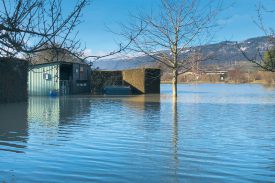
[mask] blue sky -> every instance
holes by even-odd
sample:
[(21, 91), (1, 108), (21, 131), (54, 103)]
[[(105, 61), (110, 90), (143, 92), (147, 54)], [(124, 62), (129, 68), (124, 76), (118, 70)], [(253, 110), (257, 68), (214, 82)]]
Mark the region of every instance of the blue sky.
[[(155, 8), (159, 0), (92, 0), (89, 6), (84, 10), (82, 19), (83, 23), (78, 26), (80, 40), (85, 44), (88, 51), (93, 54), (101, 54), (116, 49), (117, 47), (116, 41), (119, 41), (119, 37), (108, 31), (107, 27), (119, 32), (119, 23), (127, 23), (130, 13), (135, 14), (141, 11), (145, 12)], [(216, 33), (214, 42), (229, 40), (235, 40), (240, 41), (249, 38), (263, 35), (257, 26), (253, 23), (253, 19), (256, 19), (256, 5), (261, 1), (257, 0), (225, 0), (225, 3), (229, 4), (234, 3), (233, 5), (222, 12), (218, 18), (218, 22), (220, 26)], [(273, 12), (273, 16), (265, 17), (266, 23), (269, 27), (275, 27), (275, 17)], [(275, 7), (275, 2), (272, 0), (262, 0), (268, 8)]]

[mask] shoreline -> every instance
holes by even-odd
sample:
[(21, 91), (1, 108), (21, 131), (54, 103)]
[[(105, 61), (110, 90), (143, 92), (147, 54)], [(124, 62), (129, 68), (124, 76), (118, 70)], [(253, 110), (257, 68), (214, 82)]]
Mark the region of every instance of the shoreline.
[[(231, 81), (225, 82), (212, 82), (202, 81), (186, 82), (178, 82), (178, 84), (260, 84), (266, 86), (275, 87), (275, 84), (269, 84), (267, 83), (263, 80), (257, 80), (259, 81), (247, 82), (235, 82)], [(170, 81), (161, 81), (161, 84), (172, 84), (172, 82)]]

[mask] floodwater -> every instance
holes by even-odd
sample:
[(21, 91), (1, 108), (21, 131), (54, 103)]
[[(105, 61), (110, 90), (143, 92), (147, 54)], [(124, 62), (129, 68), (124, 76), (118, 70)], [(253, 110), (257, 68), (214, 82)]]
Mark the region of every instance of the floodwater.
[(128, 97), (99, 97), (79, 96), (59, 98), (45, 98), (31, 97), (28, 103), (0, 105), (0, 183), (5, 182), (40, 182), (119, 182), (155, 182), (159, 183), (190, 182), (275, 182), (275, 90), (256, 85), (201, 84), (203, 85), (179, 85), (179, 95), (177, 104), (172, 103), (170, 85), (161, 85), (161, 95), (138, 96)]

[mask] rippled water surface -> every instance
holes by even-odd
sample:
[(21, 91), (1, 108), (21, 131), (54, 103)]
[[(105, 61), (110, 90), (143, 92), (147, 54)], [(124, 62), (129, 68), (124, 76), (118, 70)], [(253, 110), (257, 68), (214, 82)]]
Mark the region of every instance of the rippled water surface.
[(170, 85), (162, 85), (161, 89), (162, 95), (123, 97), (101, 97), (79, 96), (60, 98), (45, 98), (31, 97), (28, 103), (0, 105), (0, 182), (120, 182), (164, 182), (275, 182), (275, 90), (265, 88), (259, 85), (221, 85), (204, 84), (202, 85), (179, 85), (179, 96), (177, 104), (172, 103)]

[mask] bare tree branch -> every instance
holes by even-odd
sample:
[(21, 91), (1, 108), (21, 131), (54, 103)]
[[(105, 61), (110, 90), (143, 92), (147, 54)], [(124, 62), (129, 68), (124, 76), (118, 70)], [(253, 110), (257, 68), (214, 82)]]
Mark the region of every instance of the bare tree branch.
[[(236, 44), (238, 48), (244, 57), (244, 58), (250, 62), (255, 64), (258, 67), (266, 71), (275, 72), (275, 61), (274, 55), (271, 54), (274, 49), (275, 43), (275, 32), (273, 28), (269, 27), (266, 26), (264, 22), (264, 14), (273, 14), (274, 16), (274, 9), (269, 9), (267, 8), (260, 2), (257, 7), (256, 12), (257, 12), (257, 16), (256, 20), (253, 21), (268, 39), (267, 42), (270, 45), (266, 45), (265, 50), (260, 50), (258, 49), (256, 53), (253, 55), (248, 55), (241, 47), (238, 43)], [(264, 60), (263, 54), (267, 54), (269, 55), (267, 59), (269, 60)], [(266, 64), (268, 63), (266, 62), (270, 63), (272, 64)], [(275, 2), (274, 0), (274, 4), (275, 6)]]
[(12, 57), (24, 54), (27, 55), (47, 50), (47, 49), (62, 48), (73, 51), (76, 51), (76, 47), (78, 42), (73, 35), (73, 30), (80, 22), (81, 13), (83, 9), (89, 2), (89, 0), (78, 0), (71, 12), (67, 13), (62, 10), (63, 2), (62, 0), (8, 0), (10, 1), (1, 0), (0, 5), (4, 9), (0, 11), (0, 56), (4, 57), (5, 56)]
[[(208, 30), (213, 28), (215, 26), (214, 21), (221, 8), (221, 0), (202, 2), (204, 1), (199, 0), (161, 0), (161, 7), (159, 12), (157, 13), (145, 16), (133, 16), (133, 22), (137, 22), (137, 24), (132, 23), (123, 26), (125, 31), (121, 34), (124, 38), (129, 39), (134, 32), (139, 32), (138, 36), (132, 41), (127, 50), (145, 55), (160, 63), (173, 72), (174, 97), (177, 95), (176, 91), (177, 79), (178, 75), (188, 71), (192, 69), (192, 65), (190, 59), (196, 58), (188, 54), (192, 54), (191, 52), (187, 54), (183, 53), (183, 51), (189, 49), (194, 46), (196, 41), (201, 41), (204, 34), (209, 34)], [(194, 62), (200, 62), (198, 59)]]

